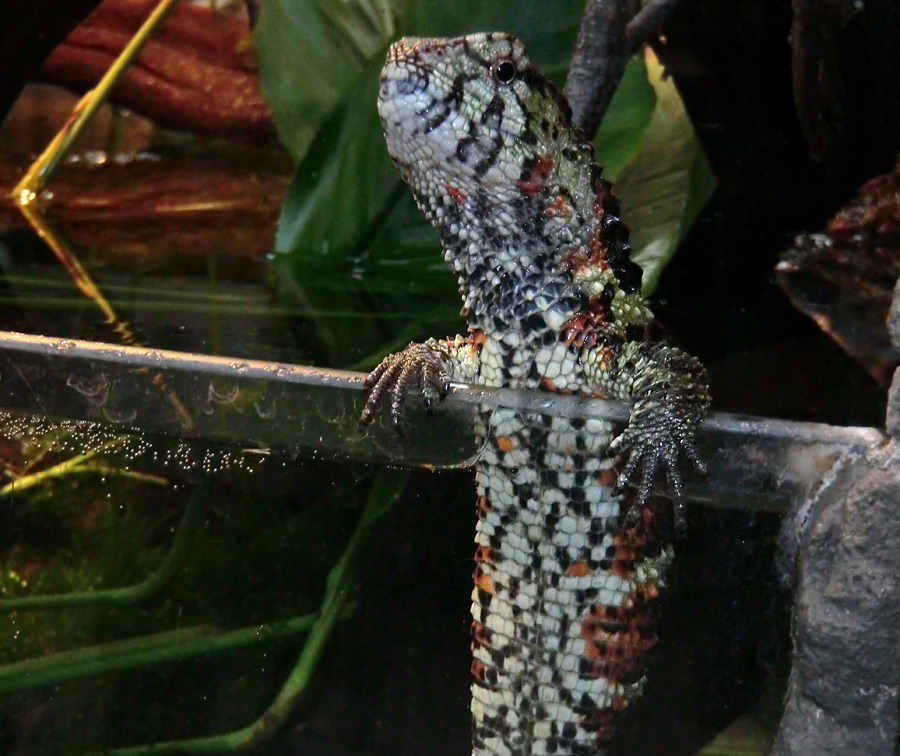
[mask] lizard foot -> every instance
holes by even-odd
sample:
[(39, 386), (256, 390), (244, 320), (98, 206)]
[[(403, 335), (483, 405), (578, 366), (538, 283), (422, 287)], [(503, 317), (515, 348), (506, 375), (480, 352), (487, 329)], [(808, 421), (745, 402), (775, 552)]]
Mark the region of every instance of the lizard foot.
[(364, 386), (370, 393), (359, 418), (360, 425), (370, 424), (385, 395), (391, 393), (391, 415), (393, 426), (399, 434), (403, 436), (404, 404), (406, 396), (413, 387), (420, 387), (425, 406), (432, 409), (436, 399), (443, 399), (449, 391), (450, 382), (449, 369), (450, 357), (444, 344), (435, 339), (430, 339), (421, 344), (411, 343), (403, 350), (387, 356), (365, 379)]
[(698, 473), (705, 474), (706, 468), (694, 446), (694, 413), (679, 411), (679, 404), (666, 397), (662, 402), (655, 395), (652, 387), (644, 396), (636, 398), (627, 427), (609, 446), (609, 455), (615, 455), (629, 450), (625, 466), (616, 483), (615, 491), (621, 493), (641, 469), (635, 497), (626, 514), (626, 522), (636, 521), (648, 500), (657, 474), (664, 468), (673, 503), (674, 526), (679, 536), (686, 531), (686, 519), (680, 459), (684, 455)]

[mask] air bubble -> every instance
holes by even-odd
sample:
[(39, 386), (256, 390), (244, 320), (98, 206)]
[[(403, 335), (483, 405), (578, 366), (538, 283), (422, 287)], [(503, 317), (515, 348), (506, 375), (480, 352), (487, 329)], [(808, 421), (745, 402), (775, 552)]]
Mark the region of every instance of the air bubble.
[(104, 408), (103, 413), (105, 418), (109, 421), (117, 424), (128, 423), (133, 422), (137, 415), (137, 410), (130, 407), (126, 407), (124, 408)]
[(95, 406), (102, 406), (107, 401), (110, 387), (108, 379), (104, 373), (100, 373), (95, 375), (87, 377), (76, 376), (75, 374), (70, 375), (67, 381), (67, 385), (74, 389), (87, 398), (90, 403)]
[(221, 385), (217, 385), (215, 381), (210, 381), (208, 395), (209, 401), (219, 404), (230, 404), (235, 402), (239, 395), (240, 391), (239, 387), (236, 383)]
[[(219, 446), (208, 447), (201, 443), (183, 442), (172, 443), (156, 439), (151, 440), (130, 428), (124, 431), (97, 423), (78, 421), (52, 420), (42, 417), (24, 417), (20, 415), (0, 412), (0, 435), (20, 441), (23, 454), (32, 457), (50, 452), (57, 455), (72, 456), (100, 449), (109, 454), (111, 463), (119, 465), (125, 470), (148, 470), (173, 467), (181, 472), (204, 470), (214, 473), (236, 470), (255, 472), (261, 466), (266, 455), (258, 449), (242, 450)], [(118, 408), (103, 408), (108, 422), (119, 424), (132, 422), (138, 413), (135, 408), (126, 406)]]
[(277, 404), (277, 399), (269, 399), (262, 397), (254, 403), (254, 408), (261, 419), (270, 420), (276, 416)]

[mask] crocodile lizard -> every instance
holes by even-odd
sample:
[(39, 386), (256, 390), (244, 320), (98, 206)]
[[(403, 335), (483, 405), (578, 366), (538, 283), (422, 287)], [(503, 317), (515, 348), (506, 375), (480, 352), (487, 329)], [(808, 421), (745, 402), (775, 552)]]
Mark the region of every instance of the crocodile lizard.
[[(559, 92), (531, 63), (522, 42), (506, 33), (485, 33), (450, 39), (404, 38), (391, 47), (381, 78), (378, 107), (390, 154), (423, 211), (440, 233), (444, 257), (458, 277), (468, 335), (416, 344), (386, 358), (366, 379), (369, 396), (359, 420), (367, 424), (388, 394), (394, 424), (402, 433), (405, 396), (415, 387), (429, 407), (448, 392), (451, 381), (630, 399), (630, 421), (619, 436), (606, 421), (557, 417), (503, 408), (482, 409), (477, 430), (485, 443), (476, 468), (478, 516), (472, 613), (472, 671), (473, 755), (601, 754), (617, 716), (642, 689), (644, 656), (655, 641), (655, 603), (671, 551), (665, 534), (672, 510), (676, 527), (683, 527), (681, 455), (702, 470), (693, 444), (694, 430), (709, 405), (705, 371), (698, 359), (650, 337), (652, 316), (640, 293), (642, 270), (629, 258), (628, 227), (619, 219), (619, 205)], [(665, 472), (676, 506), (668, 510), (649, 494), (658, 471)], [(632, 477), (639, 478), (635, 490), (625, 490)]]

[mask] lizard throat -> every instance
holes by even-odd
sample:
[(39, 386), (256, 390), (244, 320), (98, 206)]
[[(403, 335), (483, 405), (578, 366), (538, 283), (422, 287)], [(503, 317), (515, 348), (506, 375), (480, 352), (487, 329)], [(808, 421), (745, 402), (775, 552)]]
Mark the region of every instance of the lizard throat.
[(548, 331), (555, 331), (560, 324), (584, 309), (587, 299), (582, 289), (574, 283), (570, 275), (558, 267), (555, 256), (532, 246), (509, 245), (486, 255), (486, 247), (470, 229), (466, 239), (445, 240), (444, 255), (456, 272), (470, 328), (480, 330), (488, 334), (517, 332), (526, 336), (526, 341), (538, 345)]

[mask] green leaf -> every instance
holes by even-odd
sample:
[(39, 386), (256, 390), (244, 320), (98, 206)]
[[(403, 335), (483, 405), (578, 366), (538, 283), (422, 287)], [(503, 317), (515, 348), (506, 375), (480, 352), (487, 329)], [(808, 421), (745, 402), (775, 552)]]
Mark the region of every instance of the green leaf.
[(646, 129), (650, 122), (656, 106), (656, 95), (647, 77), (647, 68), (642, 57), (634, 56), (627, 64), (621, 80), (594, 140), (596, 161), (603, 166), (605, 176), (614, 182), (624, 167), (635, 158)]
[(275, 244), (276, 253), (290, 252), (301, 255), (361, 255), (374, 234), (378, 220), (398, 202), (401, 181), (386, 152), (382, 131), (375, 109), (382, 55), (369, 63), (353, 87), (353, 91), (324, 122), (304, 160), (300, 163), (286, 194), (281, 213)]
[(551, 4), (544, 0), (508, 0), (501, 2), (426, 0), (409, 0), (405, 13), (398, 25), (402, 35), (429, 36), (455, 36), (486, 31), (500, 31), (512, 33), (525, 41), (531, 58), (545, 74), (561, 86), (568, 69), (584, 5), (583, 0), (555, 0)]
[(662, 271), (715, 189), (716, 181), (673, 83), (664, 77), (662, 67), (649, 50), (646, 55), (647, 80), (655, 93), (655, 107), (637, 142), (632, 148), (633, 156), (615, 175), (615, 191), (622, 201), (622, 215), (632, 230), (633, 259), (644, 269), (643, 292), (646, 297), (655, 289)]
[(403, 0), (266, 0), (261, 6), (260, 15), (252, 33), (259, 60), (260, 86), (273, 110), (279, 137), (297, 161), (302, 157), (323, 120), (353, 83), (366, 64), (396, 33), (394, 21), (396, 8)]
[[(402, 346), (423, 334), (426, 327), (448, 332), (458, 330), (459, 301), (453, 276), (441, 260), (438, 234), (425, 220), (388, 157), (375, 106), (382, 55), (370, 62), (339, 107), (326, 119), (292, 179), (283, 204), (273, 254), (274, 269), (282, 303), (305, 314), (314, 330), (316, 350), (309, 357), (319, 364), (359, 367), (376, 345)], [(419, 325), (409, 330), (410, 321)]]
[[(314, 334), (311, 359), (321, 364), (361, 367), (387, 351), (432, 333), (451, 335), (461, 329), (459, 294), (454, 277), (441, 259), (438, 235), (418, 210), (387, 155), (375, 105), (384, 51), (380, 51), (351, 83), (346, 96), (321, 123), (294, 176), (282, 208), (273, 256), (275, 274), (282, 302), (306, 314)], [(534, 24), (541, 29), (540, 65), (549, 59), (562, 76), (576, 34), (581, 8), (576, 0), (560, 3), (553, 14), (546, 13), (546, 4), (524, 0), (503, 4), (444, 4), (430, 0), (409, 1), (402, 28), (420, 34), (450, 34), (486, 28), (513, 28), (542, 12), (548, 22)], [(274, 46), (288, 45), (281, 54), (294, 57), (298, 42), (286, 36), (273, 40), (264, 34), (257, 41), (269, 46), (268, 65), (275, 65)], [(286, 110), (275, 109), (277, 120)], [(279, 6), (286, 0), (267, 0)], [(428, 20), (420, 26), (417, 15)]]
[[(387, 155), (375, 106), (383, 52), (377, 55), (352, 84), (349, 95), (320, 126), (317, 136), (297, 170), (282, 207), (275, 247), (276, 254), (300, 257), (334, 255), (369, 262), (382, 259), (382, 254), (406, 264), (420, 255), (429, 255), (438, 247), (436, 234), (408, 200), (408, 194)], [(421, 0), (408, 3), (404, 27), (413, 25), (420, 34), (458, 33), (460, 27), (489, 28), (495, 24), (506, 28), (530, 22), (546, 44), (538, 48), (547, 53), (553, 52), (557, 65), (567, 60), (577, 29), (581, 4), (572, 0), (559, 4), (553, 14), (547, 14), (545, 3), (520, 1), (501, 4), (447, 4), (433, 0)], [(266, 34), (258, 38), (258, 44), (265, 45), (271, 57), (284, 43), (280, 37), (273, 40)], [(286, 0), (268, 0), (266, 7), (282, 8), (278, 13), (286, 16)], [(300, 42), (295, 39), (280, 53), (290, 57)], [(260, 65), (265, 70), (274, 64), (266, 58)], [(276, 119), (281, 121), (283, 111), (276, 109)]]

